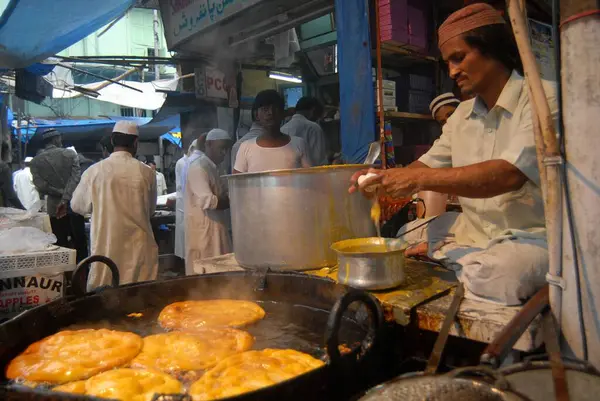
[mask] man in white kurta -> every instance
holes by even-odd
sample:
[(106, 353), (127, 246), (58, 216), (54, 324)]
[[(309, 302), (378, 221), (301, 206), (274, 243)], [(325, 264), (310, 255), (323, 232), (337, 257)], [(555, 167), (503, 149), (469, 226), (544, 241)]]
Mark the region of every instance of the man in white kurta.
[(156, 163), (152, 160), (151, 160), (146, 163), (151, 167), (151, 168), (154, 172), (156, 177), (156, 182), (157, 194), (158, 196), (165, 195), (166, 195), (168, 190), (167, 187), (166, 180), (164, 174), (160, 172), (156, 169)]
[[(156, 279), (158, 271), (158, 248), (153, 235), (150, 219), (155, 209), (157, 199), (155, 175), (151, 168), (132, 157), (137, 151), (138, 128), (133, 122), (120, 121), (115, 124), (112, 137), (114, 152), (107, 158), (93, 165), (84, 173), (71, 201), (71, 208), (79, 214), (92, 214), (91, 228), (92, 254), (107, 256), (115, 262), (120, 271), (120, 284), (146, 281)], [(101, 264), (93, 264), (88, 281), (88, 291), (111, 283), (111, 271)]]
[(176, 162), (175, 170), (176, 184), (176, 222), (175, 237), (174, 254), (181, 259), (185, 259), (185, 235), (184, 212), (183, 185), (182, 184), (183, 174), (185, 166), (189, 157), (195, 151), (196, 140), (194, 140), (190, 146), (186, 154)]
[(14, 189), (19, 199), (25, 208), (28, 210), (32, 209), (36, 203), (41, 207), (40, 196), (33, 182), (33, 177), (30, 169), (31, 157), (28, 157), (24, 159), (25, 164), (25, 168), (16, 172), (13, 178)]
[(212, 129), (206, 137), (205, 153), (197, 154), (197, 158), (190, 163), (188, 169), (184, 194), (185, 210), (184, 208), (186, 259), (186, 275), (199, 274), (204, 273), (195, 269), (195, 262), (202, 259), (217, 256), (231, 252), (232, 245), (227, 226), (227, 215), (229, 211), (229, 199), (218, 172), (218, 164), (223, 161), (231, 144), (230, 136), (226, 131), (219, 129)]

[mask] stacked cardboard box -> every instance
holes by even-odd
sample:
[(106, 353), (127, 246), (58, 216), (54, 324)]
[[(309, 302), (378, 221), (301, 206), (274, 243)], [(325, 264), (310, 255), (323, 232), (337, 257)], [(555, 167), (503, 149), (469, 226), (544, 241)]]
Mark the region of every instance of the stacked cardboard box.
[(379, 0), (380, 27), (380, 33), (382, 41), (417, 51), (426, 51), (428, 47), (428, 17), (429, 3), (425, 0)]
[(397, 86), (397, 105), (400, 111), (421, 114), (429, 114), (429, 104), (433, 98), (435, 93), (435, 85), (432, 77), (413, 74), (402, 74), (401, 76), (394, 78)]
[[(382, 80), (383, 96), (383, 111), (397, 111), (397, 107), (396, 105), (397, 101), (396, 96), (396, 82), (389, 80)], [(378, 93), (379, 85), (376, 77), (373, 77), (374, 86), (375, 90), (375, 95), (376, 103), (379, 110), (380, 102)]]

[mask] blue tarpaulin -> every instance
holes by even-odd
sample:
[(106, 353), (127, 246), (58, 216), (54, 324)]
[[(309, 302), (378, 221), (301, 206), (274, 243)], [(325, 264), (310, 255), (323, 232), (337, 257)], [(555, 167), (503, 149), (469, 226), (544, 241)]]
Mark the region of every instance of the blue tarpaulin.
[[(41, 134), (45, 129), (54, 128), (61, 132), (63, 139), (67, 141), (86, 140), (98, 141), (104, 136), (110, 134), (115, 123), (120, 120), (125, 120), (134, 121), (139, 126), (140, 134), (140, 140), (145, 141), (155, 140), (161, 137), (181, 147), (180, 140), (169, 133), (181, 131), (177, 127), (179, 123), (177, 115), (177, 119), (170, 119), (167, 121), (153, 122), (151, 118), (125, 117), (111, 117), (104, 119), (83, 119), (79, 120), (69, 119), (48, 120), (36, 118), (30, 121), (30, 127), (21, 129), (22, 142), (35, 142), (41, 140)], [(17, 130), (13, 130), (14, 136), (18, 135)]]
[(89, 35), (126, 12), (136, 0), (104, 0), (100, 1), (86, 0), (10, 0), (0, 16), (0, 68), (24, 68), (52, 56)]

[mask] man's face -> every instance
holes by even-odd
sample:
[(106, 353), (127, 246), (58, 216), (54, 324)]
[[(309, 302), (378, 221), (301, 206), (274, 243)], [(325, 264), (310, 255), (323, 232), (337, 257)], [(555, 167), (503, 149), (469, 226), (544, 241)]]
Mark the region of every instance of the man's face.
[(449, 117), (453, 114), (456, 109), (456, 107), (452, 105), (444, 105), (437, 110), (435, 114), (435, 120), (443, 127), (446, 123)]
[(149, 165), (153, 171), (156, 171), (156, 165), (153, 163), (149, 163)]
[(491, 58), (483, 56), (479, 50), (468, 45), (460, 35), (448, 41), (440, 48), (444, 61), (447, 63), (450, 77), (455, 80), (462, 93), (467, 94), (480, 94), (485, 88), (489, 86), (489, 82), (496, 78), (499, 66), (497, 61)]
[(206, 141), (206, 155), (217, 165), (223, 162), (227, 154), (228, 150), (232, 145), (230, 140), (217, 140), (213, 141)]
[(268, 106), (263, 106), (257, 109), (256, 114), (257, 120), (263, 127), (268, 128), (279, 127), (283, 118), (283, 110), (280, 110), (278, 106), (272, 105), (266, 105)]

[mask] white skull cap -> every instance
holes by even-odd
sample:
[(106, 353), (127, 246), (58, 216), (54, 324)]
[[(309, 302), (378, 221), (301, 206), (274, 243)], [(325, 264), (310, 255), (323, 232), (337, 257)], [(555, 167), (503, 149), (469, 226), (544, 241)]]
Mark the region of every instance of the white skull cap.
[(225, 130), (216, 128), (208, 132), (207, 136), (206, 141), (226, 140), (230, 140), (231, 138), (230, 136)]
[(138, 126), (133, 122), (129, 121), (117, 121), (113, 129), (113, 133), (118, 133), (130, 135), (139, 136)]

